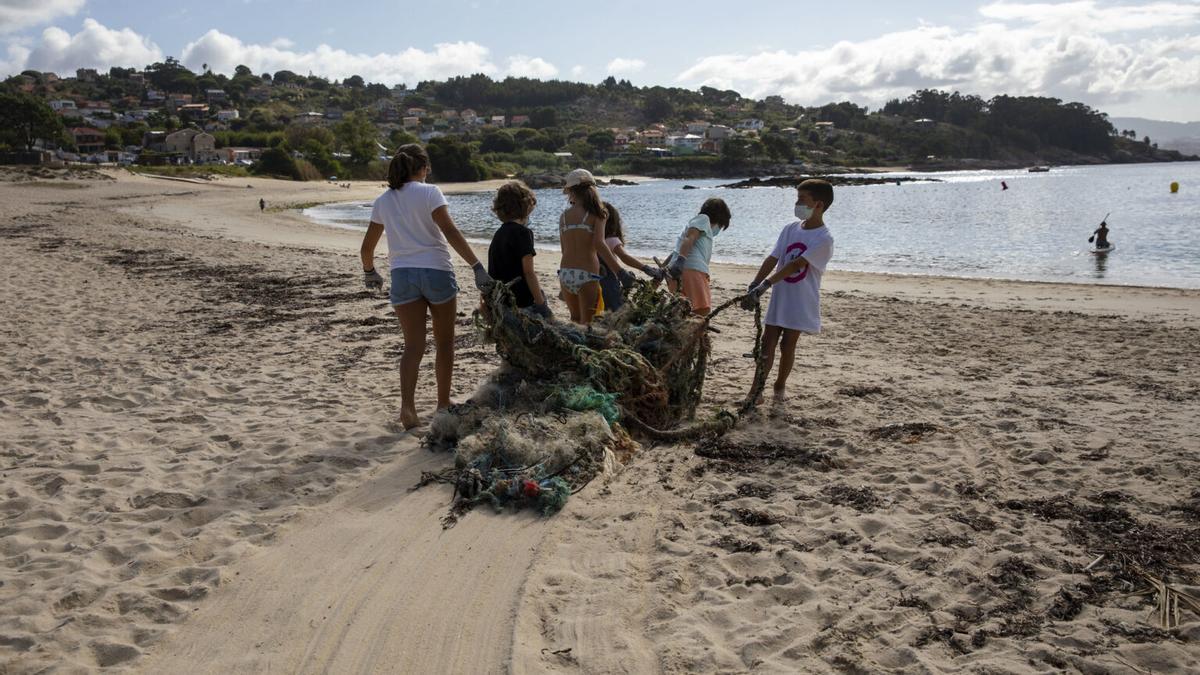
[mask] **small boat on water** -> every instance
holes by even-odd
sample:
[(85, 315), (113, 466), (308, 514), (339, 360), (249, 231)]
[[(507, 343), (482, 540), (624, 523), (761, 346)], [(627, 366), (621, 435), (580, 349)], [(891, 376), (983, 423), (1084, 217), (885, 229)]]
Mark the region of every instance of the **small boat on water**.
[(1114, 251), (1116, 248), (1115, 244), (1110, 243), (1105, 247), (1099, 247), (1091, 249), (1090, 252), (1092, 255), (1103, 256)]
[(1047, 166), (1035, 166), (1027, 168), (1027, 171), (1031, 173), (1049, 172), (1050, 168)]

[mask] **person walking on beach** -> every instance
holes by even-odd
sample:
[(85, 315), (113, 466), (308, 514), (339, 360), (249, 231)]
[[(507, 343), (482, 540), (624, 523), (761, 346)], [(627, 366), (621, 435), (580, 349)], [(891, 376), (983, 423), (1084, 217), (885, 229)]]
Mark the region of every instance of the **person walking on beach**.
[(404, 342), (401, 364), (401, 423), (408, 430), (419, 423), (415, 405), (415, 389), (426, 344), (426, 318), (431, 315), (436, 354), (437, 409), (449, 407), (454, 357), (454, 338), (458, 287), (450, 254), (451, 247), (473, 268), (475, 286), (483, 293), (489, 292), (494, 283), (451, 218), (446, 199), (438, 187), (426, 183), (431, 167), (428, 155), (420, 145), (408, 144), (399, 148), (388, 168), (388, 189), (374, 201), (371, 220), (360, 250), (365, 285), (370, 290), (381, 290), (384, 278), (374, 268), (374, 253), (380, 237), (386, 232), (391, 285), (390, 300), (401, 326)]
[(782, 343), (779, 371), (773, 387), (775, 403), (780, 404), (785, 401), (785, 386), (793, 366), (798, 338), (801, 333), (818, 333), (820, 329), (819, 293), (821, 278), (832, 255), (833, 239), (822, 218), (834, 199), (832, 185), (824, 180), (808, 179), (798, 185), (795, 213), (797, 219), (783, 228), (771, 254), (765, 258), (740, 306), (752, 311), (767, 290), (773, 288), (766, 316), (762, 342), (762, 354), (768, 375), (772, 367), (777, 344)]
[(712, 252), (713, 238), (730, 227), (731, 212), (727, 204), (720, 198), (710, 198), (704, 202), (698, 214), (690, 220), (679, 237), (667, 269), (669, 291), (680, 291), (690, 301), (694, 313), (702, 316), (707, 314), (711, 308), (711, 295), (709, 269)]
[[(665, 272), (660, 268), (643, 263), (624, 250), (625, 236), (623, 221), (617, 208), (605, 200), (602, 204), (608, 213), (605, 229), (605, 244), (617, 259), (624, 264), (641, 271), (656, 281), (665, 279)], [(624, 304), (623, 289), (631, 287), (635, 279), (633, 274), (626, 269), (611, 270), (607, 265), (602, 263), (601, 272), (602, 278), (600, 282), (604, 307), (607, 312), (615, 311)]]
[(265, 211), (265, 200), (264, 198), (260, 198), (259, 203), (260, 208), (260, 212)]
[(568, 307), (572, 321), (587, 326), (595, 316), (600, 295), (600, 264), (602, 260), (610, 269), (620, 269), (620, 265), (604, 241), (605, 227), (608, 216), (599, 196), (594, 177), (586, 169), (575, 169), (567, 175), (563, 191), (571, 205), (561, 214), (559, 222), (560, 244), (562, 255), (558, 274), (562, 296)]

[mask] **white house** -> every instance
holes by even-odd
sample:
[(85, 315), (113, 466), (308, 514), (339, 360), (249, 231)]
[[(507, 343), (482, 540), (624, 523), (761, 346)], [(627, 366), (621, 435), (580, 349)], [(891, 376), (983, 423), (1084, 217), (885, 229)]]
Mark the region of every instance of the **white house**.
[(298, 114), (293, 118), (293, 122), (300, 125), (316, 125), (324, 122), (324, 114), (320, 112), (311, 111)]
[(673, 153), (678, 155), (685, 154), (693, 154), (699, 150), (704, 139), (702, 136), (694, 134), (687, 134), (679, 136), (671, 136), (667, 138), (667, 143), (668, 147), (672, 148)]
[(743, 120), (738, 123), (737, 128), (741, 130), (756, 131), (761, 131), (765, 126), (763, 120), (756, 118), (749, 118)]
[(216, 116), (219, 121), (225, 122), (238, 119), (240, 118), (240, 112), (236, 109), (226, 109), (217, 111)]
[(55, 100), (49, 102), (51, 109), (58, 112), (65, 110), (73, 110), (77, 109), (75, 101), (67, 99)]
[(706, 131), (711, 125), (709, 122), (701, 120), (696, 120), (688, 123), (686, 128), (688, 133), (693, 134), (704, 135)]
[(490, 118), (490, 123), (495, 126), (504, 127), (505, 125), (505, 115), (495, 115)]

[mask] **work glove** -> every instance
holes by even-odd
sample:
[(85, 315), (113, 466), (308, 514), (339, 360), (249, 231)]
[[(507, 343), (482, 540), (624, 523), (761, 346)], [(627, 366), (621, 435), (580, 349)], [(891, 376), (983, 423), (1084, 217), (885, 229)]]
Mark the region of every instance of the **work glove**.
[(672, 259), (667, 269), (667, 273), (670, 278), (676, 280), (681, 279), (683, 272), (685, 259), (681, 256), (675, 255)]
[(748, 310), (753, 310), (758, 304), (761, 298), (770, 287), (770, 285), (766, 280), (752, 287), (739, 303), (742, 308)]
[(542, 303), (540, 304), (534, 304), (528, 307), (529, 312), (542, 318), (547, 320), (551, 319), (553, 315), (547, 303)]
[(364, 271), (364, 284), (367, 290), (372, 291), (378, 291), (382, 289), (384, 281), (382, 276), (373, 268), (372, 269)]
[(633, 274), (627, 270), (621, 269), (617, 276), (620, 283), (623, 289), (627, 290), (633, 287), (635, 280), (635, 278)]
[(640, 269), (645, 274), (655, 281), (663, 281), (665, 277), (665, 273), (663, 269), (658, 267), (647, 264), (643, 264)]
[(489, 294), (494, 287), (496, 282), (486, 271), (481, 262), (476, 262), (472, 268), (474, 275), (474, 282), (477, 289), (485, 295)]

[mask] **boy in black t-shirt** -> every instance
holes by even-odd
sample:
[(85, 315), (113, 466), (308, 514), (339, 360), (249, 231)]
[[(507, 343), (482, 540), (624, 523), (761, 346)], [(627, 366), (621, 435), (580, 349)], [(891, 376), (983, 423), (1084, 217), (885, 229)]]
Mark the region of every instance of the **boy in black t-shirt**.
[(518, 279), (511, 287), (517, 307), (525, 308), (545, 318), (552, 316), (534, 270), (533, 258), (536, 254), (532, 232), (527, 226), (528, 219), (536, 203), (536, 198), (530, 189), (521, 183), (513, 181), (499, 187), (493, 202), (493, 212), (504, 222), (494, 235), (488, 250), (488, 274), (502, 284)]

